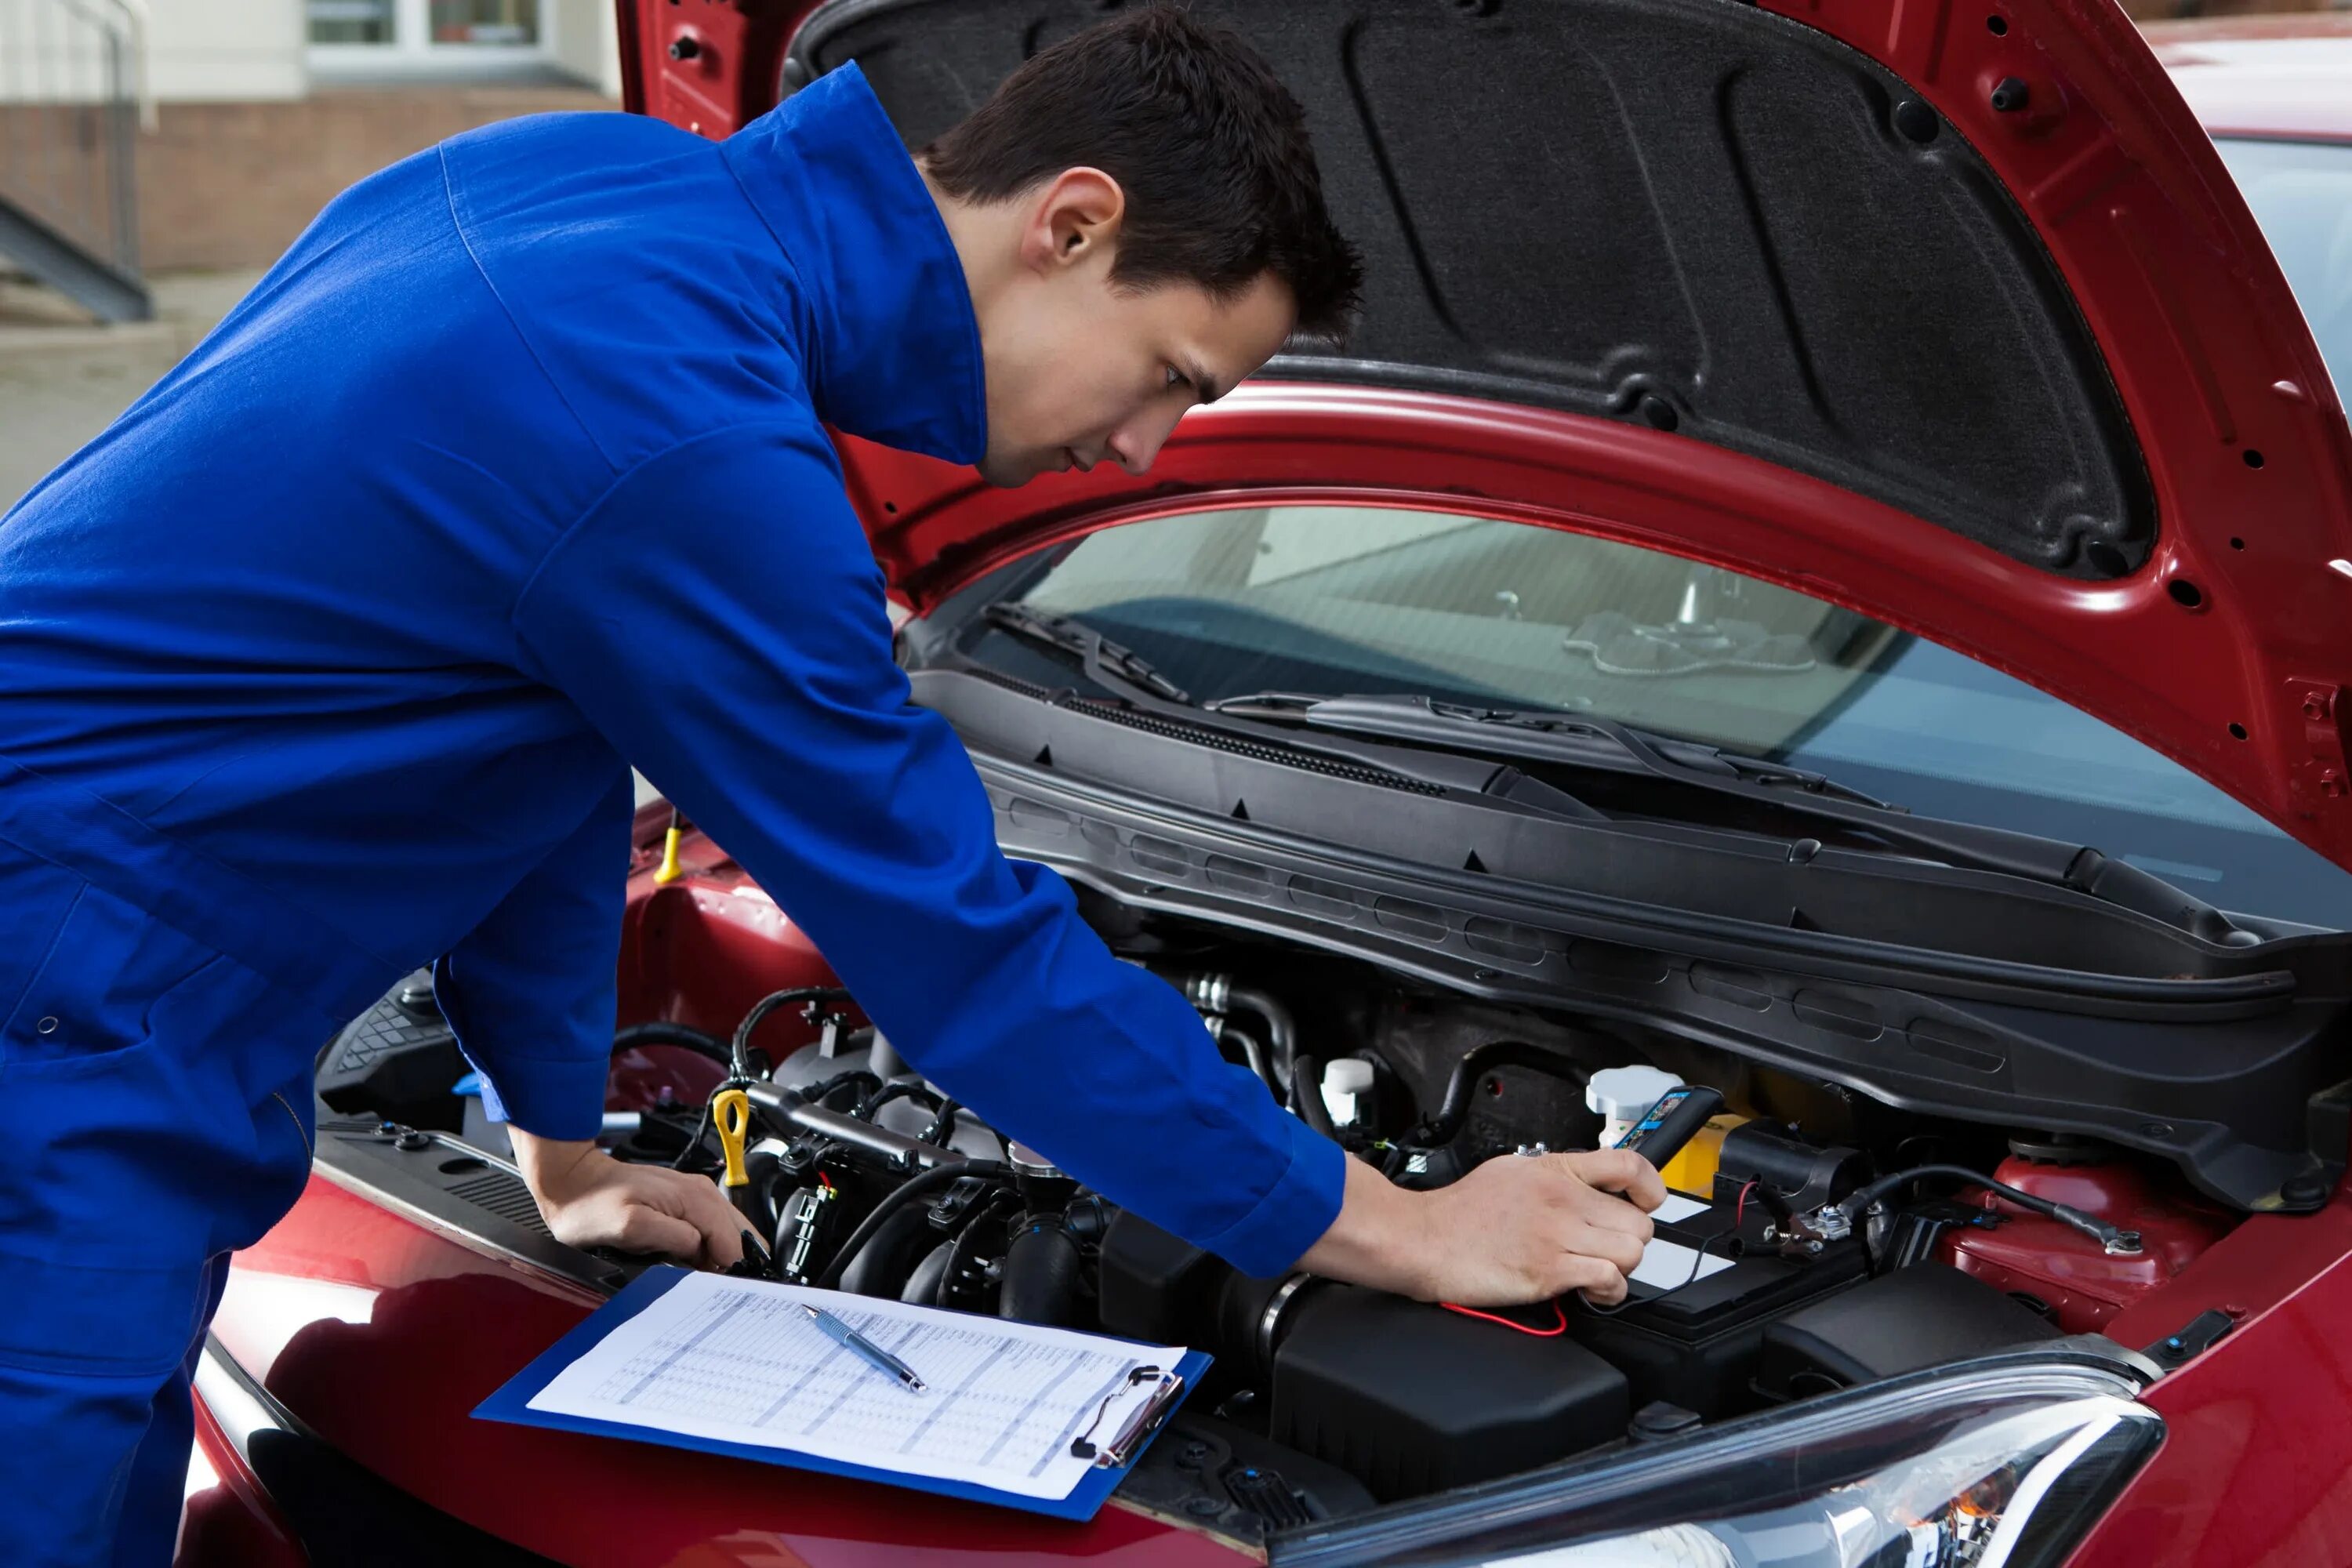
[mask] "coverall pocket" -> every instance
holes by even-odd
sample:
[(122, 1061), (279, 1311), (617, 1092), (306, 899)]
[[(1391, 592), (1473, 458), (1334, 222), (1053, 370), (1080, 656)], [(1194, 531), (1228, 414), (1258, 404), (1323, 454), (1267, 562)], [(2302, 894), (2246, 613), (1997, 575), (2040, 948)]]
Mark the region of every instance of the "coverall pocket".
[(169, 1373), (187, 1356), (206, 1305), (204, 1262), (108, 1268), (25, 1257), (0, 1250), (0, 1366), (66, 1375), (161, 1377)]
[(151, 1038), (150, 1021), (159, 1003), (220, 961), (218, 954), (139, 909), (66, 873), (49, 896), (62, 899), (65, 907), (40, 960), (16, 996), (0, 1033), (0, 1079), (22, 1070), (98, 1068)]

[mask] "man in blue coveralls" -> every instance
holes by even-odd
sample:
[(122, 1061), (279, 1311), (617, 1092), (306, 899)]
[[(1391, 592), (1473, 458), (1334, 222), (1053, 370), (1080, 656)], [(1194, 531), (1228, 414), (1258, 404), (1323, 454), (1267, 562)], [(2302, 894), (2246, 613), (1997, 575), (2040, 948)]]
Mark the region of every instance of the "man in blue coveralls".
[(1034, 58), (965, 124), (910, 159), (856, 68), (838, 69), (721, 144), (636, 116), (545, 116), (469, 133), (385, 170), (341, 196), (189, 359), (0, 520), (0, 1091), (11, 1131), (0, 1173), (0, 1563), (164, 1563), (171, 1551), (191, 1432), (187, 1373), (235, 1248), (252, 1243), (297, 1197), (310, 1161), (312, 1055), (322, 1039), (423, 960), (556, 1235), (725, 1266), (738, 1256), (736, 1215), (709, 1182), (599, 1153), (634, 762), (773, 893), (911, 1063), (1105, 1194), (1261, 1276), (1296, 1266), (1425, 1297), (1488, 1303), (1622, 1291), (1662, 1192), (1646, 1165), (1614, 1152), (1491, 1163), (1440, 1193), (1392, 1189), (1223, 1064), (1175, 991), (1107, 953), (1053, 874), (999, 854), (984, 792), (949, 728), (908, 701), (876, 568), (821, 424), (967, 464), (999, 484), (1106, 460), (1143, 471), (1180, 416), (1255, 370), (1295, 331), (1333, 332), (1352, 307), (1357, 263), (1328, 217), (1297, 103), (1238, 40), (1156, 9), (1110, 22)]

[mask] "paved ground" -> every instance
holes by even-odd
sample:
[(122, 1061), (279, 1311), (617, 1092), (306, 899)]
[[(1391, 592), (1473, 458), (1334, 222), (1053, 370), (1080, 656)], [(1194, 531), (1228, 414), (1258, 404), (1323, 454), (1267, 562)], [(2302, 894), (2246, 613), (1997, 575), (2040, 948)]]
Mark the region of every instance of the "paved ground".
[(92, 437), (183, 356), (250, 288), (259, 272), (163, 275), (151, 279), (159, 313), (153, 321), (114, 326), (96, 325), (66, 299), (27, 284), (0, 279), (0, 511), (4, 511), (45, 474)]

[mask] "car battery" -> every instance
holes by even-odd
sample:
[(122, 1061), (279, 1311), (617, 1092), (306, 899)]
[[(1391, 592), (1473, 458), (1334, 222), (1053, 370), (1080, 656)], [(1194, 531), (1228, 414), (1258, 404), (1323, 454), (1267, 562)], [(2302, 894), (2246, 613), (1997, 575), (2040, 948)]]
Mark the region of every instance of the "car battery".
[[(1867, 1257), (1859, 1237), (1821, 1243), (1819, 1251), (1780, 1241), (1769, 1214), (1751, 1199), (1742, 1213), (1737, 1196), (1706, 1204), (1675, 1195), (1654, 1215), (1655, 1239), (1624, 1305), (1599, 1310), (1572, 1296), (1565, 1306), (1570, 1334), (1625, 1373), (1635, 1408), (1657, 1400), (1682, 1406), (1711, 1419), (1760, 1404), (1752, 1390), (1766, 1327), (1788, 1311), (1857, 1283), (1867, 1276)], [(1703, 1248), (1708, 1258), (1728, 1263), (1686, 1283), (1696, 1253)]]

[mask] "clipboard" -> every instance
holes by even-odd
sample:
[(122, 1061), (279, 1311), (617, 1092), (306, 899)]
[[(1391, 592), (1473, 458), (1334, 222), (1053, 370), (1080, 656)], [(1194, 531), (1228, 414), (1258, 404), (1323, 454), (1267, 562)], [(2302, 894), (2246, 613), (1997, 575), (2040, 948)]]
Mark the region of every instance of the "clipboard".
[(531, 1407), (530, 1402), (557, 1376), (624, 1322), (636, 1316), (690, 1274), (681, 1268), (664, 1266), (649, 1269), (529, 1363), (471, 1412), (476, 1418), (612, 1437), (841, 1476), (1078, 1521), (1090, 1520), (1162, 1428), (1213, 1361), (1206, 1352), (1191, 1349), (1174, 1367), (1160, 1369), (1153, 1396), (1108, 1436), (1093, 1428), (1080, 1435), (1097, 1451), (1076, 1486), (1062, 1499), (1043, 1498), (960, 1481), (868, 1466), (793, 1449), (719, 1439)]

